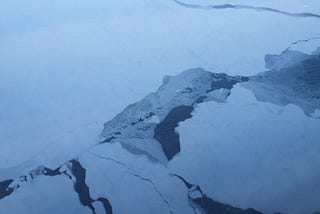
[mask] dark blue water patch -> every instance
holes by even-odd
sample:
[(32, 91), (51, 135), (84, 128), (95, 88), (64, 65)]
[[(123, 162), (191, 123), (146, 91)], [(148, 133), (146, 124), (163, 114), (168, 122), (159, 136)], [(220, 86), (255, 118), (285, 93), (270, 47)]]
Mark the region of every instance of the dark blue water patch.
[(111, 141), (117, 138), (113, 136), (110, 137), (102, 141), (100, 144), (112, 142)]
[(0, 182), (0, 200), (8, 196), (14, 192), (14, 188), (11, 188), (9, 187), (10, 185), (14, 180), (13, 179), (10, 179)]
[(256, 210), (251, 208), (247, 209), (242, 209), (238, 208), (215, 201), (205, 195), (204, 195), (200, 198), (193, 199), (194, 204), (195, 203), (203, 209), (206, 213), (207, 214), (263, 214), (260, 212), (256, 211)]
[(200, 187), (201, 186), (195, 185), (190, 183), (185, 179), (183, 177), (176, 174), (172, 174), (181, 180), (189, 190), (194, 187), (196, 188), (192, 191), (199, 191), (201, 194), (203, 196), (195, 199), (189, 197), (189, 199), (203, 210), (204, 210), (206, 214), (263, 214), (251, 208), (247, 209), (244, 209), (236, 208), (232, 206), (218, 202), (210, 198), (204, 194)]
[(24, 176), (20, 176), (19, 179), (21, 181), (27, 182), (27, 176), (25, 174)]
[(55, 176), (63, 174), (60, 172), (60, 167), (53, 170), (45, 167), (43, 170), (43, 174), (46, 176)]
[[(184, 178), (176, 174), (172, 174), (177, 177), (181, 180), (182, 180), (185, 185), (188, 189), (191, 189), (194, 185), (185, 180)], [(201, 193), (203, 192), (201, 191), (200, 191)]]
[(243, 76), (236, 78), (228, 77), (227, 75), (223, 74), (212, 74), (215, 75), (221, 75), (217, 77), (221, 78), (217, 80), (216, 80), (211, 83), (211, 88), (206, 91), (208, 93), (215, 90), (222, 89), (226, 89), (231, 90), (235, 84), (239, 83), (240, 82), (244, 82), (249, 81), (249, 78), (247, 77), (243, 77)]
[(206, 91), (208, 92), (213, 91), (219, 89), (230, 89), (228, 90), (232, 89), (234, 84), (238, 83), (239, 82), (233, 79), (223, 79), (216, 81), (212, 82), (210, 90)]
[[(45, 167), (39, 167), (28, 174), (32, 180), (39, 176), (58, 176), (63, 174), (67, 175), (71, 180), (70, 174), (69, 176), (66, 171), (61, 172), (60, 169), (62, 167), (59, 167), (53, 170)], [(3, 198), (15, 193), (13, 192), (21, 187), (20, 184), (17, 184), (13, 187), (9, 187), (9, 185), (15, 180), (11, 179), (10, 179), (0, 182), (0, 200)], [(19, 182), (28, 182), (28, 176), (24, 175), (25, 176), (20, 176), (18, 179)]]
[(166, 156), (168, 160), (171, 160), (179, 151), (180, 153), (180, 142), (179, 140), (180, 136), (175, 132), (175, 128), (178, 126), (178, 123), (186, 120), (192, 117), (192, 112), (194, 108), (191, 106), (187, 106), (183, 105), (174, 108), (169, 112), (165, 119), (156, 126), (154, 130), (154, 139), (155, 139), (160, 143), (164, 153)]
[(106, 214), (112, 214), (112, 207), (108, 199), (102, 197), (97, 199), (98, 200), (93, 200), (90, 195), (89, 187), (86, 183), (86, 169), (82, 166), (78, 160), (73, 159), (70, 162), (72, 165), (71, 169), (72, 173), (76, 179), (75, 183), (74, 184), (74, 188), (78, 195), (80, 202), (82, 205), (87, 207), (91, 210), (93, 214), (96, 214), (95, 207), (94, 209), (93, 203), (97, 201), (101, 202), (103, 204), (105, 211)]
[(108, 214), (113, 214), (113, 212), (111, 204), (108, 199), (104, 198), (99, 198), (95, 201), (97, 201), (101, 202), (105, 210), (105, 213)]
[[(68, 174), (67, 170), (61, 171), (61, 167), (63, 166), (60, 166), (54, 169), (51, 169), (44, 166), (41, 166), (29, 172), (28, 174), (32, 180), (39, 176), (48, 176), (53, 177), (62, 175), (66, 175), (71, 180), (72, 178), (70, 174)], [(18, 178), (20, 179), (18, 180), (27, 182), (28, 180), (28, 176), (25, 176), (25, 175)]]
[(75, 176), (76, 180), (74, 184), (74, 188), (78, 195), (80, 201), (83, 206), (85, 206), (89, 207), (92, 211), (94, 213), (95, 213), (95, 209), (92, 204), (95, 201), (90, 197), (89, 188), (85, 182), (86, 176), (86, 171), (82, 166), (79, 161), (75, 160), (71, 160), (72, 167), (71, 168), (72, 174)]
[[(71, 160), (70, 162), (72, 165), (71, 170), (72, 174), (76, 179), (74, 184), (74, 188), (78, 195), (80, 201), (82, 205), (90, 208), (93, 214), (96, 214), (93, 204), (95, 201), (102, 203), (106, 214), (113, 214), (112, 207), (108, 199), (100, 197), (96, 200), (92, 199), (89, 192), (89, 188), (85, 182), (86, 176), (86, 170), (82, 166), (77, 160)], [(32, 180), (39, 176), (48, 176), (53, 177), (58, 176), (65, 175), (71, 179), (72, 179), (71, 175), (66, 171), (61, 171), (61, 166), (55, 169), (51, 169), (46, 167), (39, 167), (28, 174)], [(14, 181), (13, 179), (9, 179), (4, 181), (0, 182), (0, 200), (5, 197), (9, 196), (16, 190), (22, 187), (18, 184), (13, 187), (9, 187)], [(28, 177), (26, 176), (19, 177), (19, 181), (24, 182), (28, 182)]]
[(44, 167), (42, 170), (42, 174), (41, 172), (42, 175), (54, 177), (54, 176), (65, 175), (71, 180), (72, 179), (71, 175), (68, 174), (67, 170), (63, 171), (61, 171), (61, 166), (53, 170), (49, 168)]

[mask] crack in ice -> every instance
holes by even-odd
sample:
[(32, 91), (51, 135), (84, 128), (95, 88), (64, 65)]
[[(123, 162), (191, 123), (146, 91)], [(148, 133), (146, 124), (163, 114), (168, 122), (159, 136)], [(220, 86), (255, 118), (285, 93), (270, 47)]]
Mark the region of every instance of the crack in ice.
[(144, 181), (150, 183), (153, 188), (157, 194), (161, 197), (162, 201), (167, 205), (168, 209), (171, 214), (173, 214), (175, 213), (171, 210), (169, 201), (165, 198), (165, 197), (153, 182), (151, 179), (144, 177), (140, 175), (132, 169), (129, 167), (124, 163), (115, 159), (107, 157), (101, 156), (92, 152), (90, 152), (92, 155), (100, 159), (102, 159), (113, 162), (126, 168), (128, 172), (129, 173), (133, 176), (138, 178)]
[(290, 12), (277, 9), (268, 7), (263, 7), (246, 5), (234, 4), (226, 4), (208, 5), (192, 4), (177, 0), (171, 0), (174, 2), (179, 5), (184, 7), (193, 9), (210, 10), (229, 9), (244, 9), (249, 10), (264, 11), (276, 13), (288, 16), (295, 17), (305, 18), (309, 17), (316, 18), (320, 18), (320, 15), (318, 14), (305, 12), (299, 13)]
[(288, 48), (283, 51), (283, 53), (290, 51), (292, 47), (301, 43), (306, 43), (310, 41), (316, 40), (320, 40), (320, 36), (316, 37), (313, 37), (306, 39), (297, 40), (297, 41), (291, 43)]

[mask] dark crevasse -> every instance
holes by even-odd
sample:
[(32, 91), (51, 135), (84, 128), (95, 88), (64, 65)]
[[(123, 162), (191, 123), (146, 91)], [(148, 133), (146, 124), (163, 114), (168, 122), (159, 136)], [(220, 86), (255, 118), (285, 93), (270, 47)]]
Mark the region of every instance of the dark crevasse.
[(24, 182), (28, 182), (30, 178), (32, 180), (39, 176), (53, 176), (51, 177), (62, 175), (62, 174), (66, 175), (71, 179), (70, 175), (68, 175), (66, 171), (61, 172), (60, 169), (62, 167), (59, 167), (53, 170), (46, 167), (41, 166), (36, 169), (31, 171), (28, 175), (20, 176), (17, 181), (18, 181), (18, 184), (17, 184), (12, 187), (8, 187), (15, 181), (12, 179), (10, 179), (0, 182), (0, 200), (14, 193), (14, 191), (20, 188), (21, 186), (20, 184)]
[(95, 209), (92, 204), (95, 201), (90, 197), (89, 188), (85, 182), (86, 176), (86, 171), (77, 160), (71, 160), (72, 168), (71, 167), (72, 173), (75, 176), (76, 180), (74, 184), (74, 188), (77, 193), (78, 193), (79, 199), (81, 203), (83, 206), (87, 206), (91, 209), (93, 213), (95, 213)]
[(62, 172), (60, 172), (60, 168), (60, 167), (53, 170), (48, 168), (44, 168), (43, 170), (43, 174), (47, 176), (53, 176), (62, 175)]
[(175, 128), (178, 127), (178, 123), (186, 120), (192, 117), (192, 112), (194, 108), (191, 106), (179, 106), (177, 107), (172, 109), (168, 114), (164, 120), (155, 127), (154, 132), (154, 138), (160, 143), (163, 150), (168, 160), (171, 160), (180, 150), (179, 134), (175, 132)]
[[(200, 68), (196, 68), (187, 70), (175, 76), (164, 78), (163, 83), (156, 92), (148, 94), (146, 97), (139, 101), (126, 107), (124, 110), (111, 120), (104, 124), (104, 130), (101, 135), (102, 139), (100, 143), (116, 142), (120, 143), (127, 150), (135, 154), (143, 154), (150, 158), (152, 161), (157, 160), (161, 162), (166, 162), (174, 157), (180, 150), (179, 135), (174, 131), (178, 123), (192, 117), (191, 113), (197, 104), (211, 101), (224, 102), (230, 94), (230, 91), (236, 83), (249, 81), (249, 77), (237, 76), (231, 76), (221, 73), (213, 73)], [(165, 160), (149, 148), (144, 148), (135, 145), (138, 139), (152, 140), (157, 140), (162, 147), (162, 151), (165, 155)], [(148, 120), (154, 116), (156, 120)], [(158, 119), (162, 119), (158, 125)], [(134, 139), (131, 144), (130, 139)], [(165, 99), (160, 98), (165, 96)]]
[(0, 201), (3, 198), (8, 196), (14, 192), (14, 188), (11, 188), (9, 187), (12, 182), (15, 180), (11, 179), (8, 179), (10, 180), (7, 180), (0, 182)]
[[(72, 175), (77, 179), (74, 184), (74, 188), (78, 195), (80, 201), (82, 205), (90, 208), (94, 214), (96, 213), (95, 209), (93, 205), (94, 202), (99, 202), (103, 205), (106, 214), (113, 214), (111, 205), (108, 199), (101, 197), (94, 201), (90, 196), (89, 189), (85, 181), (86, 177), (86, 171), (81, 165), (79, 161), (75, 160), (72, 160), (68, 163), (71, 163), (71, 171)], [(48, 176), (53, 177), (63, 175), (67, 176), (70, 180), (72, 177), (66, 170), (61, 172), (61, 166), (55, 169), (51, 169), (46, 167), (40, 166), (34, 170), (30, 171), (28, 175), (22, 176), (18, 178), (18, 184), (12, 187), (8, 187), (15, 181), (12, 179), (10, 179), (0, 182), (0, 200), (14, 193), (15, 190), (21, 187), (19, 182), (29, 182), (33, 180), (39, 176)]]
[[(168, 114), (165, 119), (156, 126), (154, 130), (154, 138), (160, 143), (163, 150), (168, 160), (171, 160), (176, 154), (180, 152), (180, 147), (179, 134), (175, 132), (175, 128), (178, 127), (179, 122), (182, 122), (192, 117), (192, 113), (194, 109), (194, 104), (199, 104), (204, 102), (207, 97), (206, 95), (201, 95), (193, 104), (192, 106), (186, 106), (184, 105), (173, 108)], [(205, 93), (209, 93), (215, 90), (222, 89), (226, 89), (231, 90), (236, 83), (249, 81), (249, 77), (241, 77), (238, 79), (227, 78), (223, 74), (221, 79), (211, 83), (211, 87)]]
[[(71, 175), (66, 171), (68, 170), (61, 171), (61, 167), (63, 166), (60, 166), (54, 169), (52, 169), (42, 166), (41, 166), (36, 169), (29, 172), (29, 176), (32, 178), (30, 179), (34, 179), (39, 176), (48, 176), (53, 177), (63, 175), (67, 176), (70, 180), (72, 179)], [(26, 176), (23, 176), (19, 178), (24, 178), (25, 182), (26, 181), (28, 180)]]
[(96, 200), (97, 201), (101, 202), (106, 212), (106, 214), (113, 214), (112, 207), (108, 199), (104, 198), (101, 198), (101, 197)]
[[(175, 132), (175, 128), (178, 127), (179, 122), (181, 122), (191, 118), (192, 117), (192, 113), (194, 109), (193, 105), (189, 106), (182, 105), (172, 109), (168, 114), (165, 119), (156, 126), (154, 130), (154, 138), (160, 143), (163, 150), (168, 160), (171, 160), (176, 154), (180, 152), (180, 147), (179, 134)], [(209, 93), (215, 90), (222, 89), (226, 89), (231, 90), (236, 83), (240, 82), (244, 82), (250, 79), (247, 77), (242, 77), (239, 79), (233, 79), (221, 78), (220, 80), (212, 82), (210, 89), (207, 90), (206, 93)], [(201, 95), (193, 104), (199, 104), (204, 102), (207, 97), (206, 95)]]
[(234, 4), (225, 4), (207, 5), (191, 4), (183, 2), (183, 1), (174, 0), (172, 1), (176, 3), (179, 5), (184, 7), (193, 9), (210, 10), (232, 9), (242, 9), (259, 11), (263, 11), (275, 13), (280, 14), (287, 16), (302, 18), (311, 17), (316, 18), (320, 18), (320, 15), (318, 14), (306, 12), (298, 13), (280, 10), (278, 9), (267, 7), (252, 6), (248, 5)]
[(174, 174), (173, 175), (181, 180), (186, 186), (189, 190), (190, 191), (197, 191), (200, 193), (201, 197), (192, 198), (189, 194), (188, 196), (189, 200), (191, 200), (193, 205), (194, 204), (202, 210), (207, 214), (263, 214), (251, 208), (247, 209), (242, 209), (233, 207), (229, 205), (225, 204), (215, 201), (204, 194), (204, 193), (198, 185), (191, 184), (182, 177), (178, 175)]
[(212, 82), (211, 87), (210, 89), (206, 91), (207, 93), (218, 89), (227, 89), (231, 90), (235, 84), (239, 83), (240, 82), (244, 82), (249, 80), (249, 78), (247, 77), (241, 77), (240, 80), (232, 79), (223, 78), (217, 81)]
[(74, 188), (78, 195), (80, 201), (83, 206), (86, 206), (90, 208), (93, 214), (97, 213), (96, 212), (95, 209), (93, 205), (94, 202), (98, 201), (102, 203), (106, 214), (112, 214), (112, 207), (108, 199), (104, 198), (98, 198), (97, 200), (93, 200), (90, 195), (89, 187), (86, 183), (86, 169), (82, 167), (82, 166), (79, 161), (78, 161), (74, 159), (74, 160), (69, 161), (72, 165), (71, 169), (72, 173), (76, 179), (75, 183), (74, 184)]
[(199, 206), (208, 214), (263, 214), (251, 208), (247, 209), (242, 209), (233, 207), (229, 205), (224, 204), (219, 202), (217, 202), (210, 198), (205, 195), (203, 195), (202, 198), (199, 198), (193, 199), (193, 202)]

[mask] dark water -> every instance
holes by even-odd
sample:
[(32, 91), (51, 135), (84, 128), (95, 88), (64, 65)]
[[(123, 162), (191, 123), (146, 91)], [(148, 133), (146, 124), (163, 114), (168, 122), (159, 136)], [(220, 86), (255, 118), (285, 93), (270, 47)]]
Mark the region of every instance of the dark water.
[(206, 93), (219, 89), (227, 89), (231, 90), (235, 84), (239, 83), (240, 82), (244, 82), (249, 81), (249, 79), (248, 77), (244, 77), (242, 76), (238, 78), (240, 79), (233, 78), (229, 78), (225, 76), (221, 76), (219, 80), (213, 81), (211, 84), (211, 88), (205, 92), (208, 92)]
[(95, 201), (90, 197), (89, 188), (85, 182), (86, 176), (86, 171), (77, 160), (73, 160), (69, 162), (73, 163), (72, 164), (72, 168), (71, 169), (72, 173), (75, 177), (76, 178), (76, 182), (74, 184), (74, 188), (75, 190), (78, 194), (81, 204), (88, 207), (95, 213), (95, 209), (92, 204)]
[(9, 188), (9, 185), (15, 180), (10, 179), (8, 180), (7, 180), (0, 182), (0, 200), (5, 197), (8, 196), (13, 193), (14, 189), (13, 188)]
[(163, 150), (168, 160), (171, 160), (180, 150), (180, 140), (179, 142), (180, 135), (175, 132), (175, 128), (177, 127), (179, 122), (185, 121), (187, 119), (191, 118), (192, 116), (191, 114), (193, 110), (193, 106), (180, 106), (171, 110), (163, 121), (156, 126), (154, 130), (154, 139), (156, 139), (160, 143)]
[[(33, 173), (28, 173), (32, 181), (34, 179), (38, 176), (44, 175), (45, 176), (59, 176), (57, 175), (67, 174), (64, 172), (60, 172), (60, 167), (56, 169), (53, 170), (45, 167), (39, 167), (39, 168), (33, 171)], [(18, 184), (13, 187), (9, 187), (9, 185), (15, 180), (11, 179), (10, 179), (0, 182), (0, 200), (3, 198), (8, 196), (12, 194), (16, 190), (20, 188), (20, 185)], [(28, 177), (25, 175), (20, 177), (19, 176), (19, 181), (22, 182), (26, 182), (28, 181)]]
[(71, 170), (76, 179), (76, 181), (74, 184), (74, 188), (78, 195), (80, 201), (83, 206), (86, 206), (90, 208), (93, 214), (97, 213), (96, 212), (95, 209), (93, 205), (94, 202), (98, 201), (102, 203), (105, 209), (105, 213), (108, 214), (112, 214), (112, 207), (108, 199), (104, 198), (98, 198), (97, 200), (93, 200), (90, 195), (89, 187), (86, 183), (86, 172), (85, 168), (83, 168), (79, 161), (78, 161), (74, 159), (70, 161), (72, 165)]
[(202, 196), (204, 197), (194, 199), (193, 202), (197, 204), (199, 206), (208, 214), (263, 214), (251, 208), (249, 209), (243, 210), (245, 209), (236, 208), (229, 205), (224, 204), (219, 202), (217, 202), (210, 198), (205, 195)]
[[(191, 106), (186, 106), (182, 105), (174, 108), (169, 112), (165, 119), (156, 126), (154, 130), (154, 139), (159, 141), (166, 156), (169, 161), (180, 151), (180, 147), (179, 134), (175, 133), (175, 129), (178, 125), (178, 123), (186, 120), (192, 117), (191, 114), (195, 107)], [(218, 79), (218, 80), (212, 82), (210, 89), (207, 90), (206, 93), (222, 88), (227, 89), (232, 89), (234, 85), (240, 82), (248, 81), (249, 79), (248, 77), (230, 78), (226, 75), (222, 74), (216, 74)], [(207, 97), (206, 95), (203, 95), (197, 98), (193, 104), (198, 104), (204, 102)], [(193, 89), (190, 89), (185, 91), (187, 92)]]
[(43, 173), (45, 176), (53, 176), (62, 175), (61, 171), (60, 173), (60, 168), (60, 167), (53, 170), (48, 168), (44, 168)]
[(112, 206), (111, 205), (109, 201), (110, 200), (108, 200), (105, 198), (99, 198), (95, 201), (98, 201), (102, 203), (106, 212), (106, 214), (113, 214)]
[(206, 196), (198, 185), (191, 184), (182, 177), (178, 175), (174, 174), (174, 176), (175, 176), (181, 180), (185, 184), (188, 189), (191, 189), (192, 187), (196, 187), (196, 190), (200, 192), (202, 196), (203, 197), (195, 198), (197, 199), (193, 199), (189, 198), (198, 206), (202, 208), (201, 209), (205, 211), (206, 214), (263, 214), (251, 208), (247, 209), (242, 209), (233, 207), (229, 205), (218, 202)]
[(231, 79), (223, 79), (216, 81), (212, 82), (211, 89), (206, 92), (210, 92), (218, 89), (230, 89), (228, 90), (232, 89), (235, 84), (239, 82), (238, 81)]
[[(86, 178), (86, 170), (82, 166), (79, 161), (75, 160), (71, 160), (70, 162), (72, 165), (71, 170), (72, 174), (76, 179), (74, 185), (74, 189), (78, 195), (81, 204), (90, 208), (93, 214), (97, 214), (93, 205), (94, 202), (98, 202), (102, 203), (106, 214), (113, 214), (112, 207), (108, 199), (100, 197), (96, 200), (93, 200), (90, 195), (89, 188), (85, 182)], [(60, 171), (61, 167), (55, 168), (57, 169), (52, 169), (44, 167), (40, 167), (29, 173), (32, 180), (39, 176), (48, 176), (53, 177), (63, 175), (67, 176), (70, 179), (72, 179), (71, 175), (69, 175), (67, 171)], [(0, 200), (5, 197), (13, 193), (16, 189), (20, 188), (20, 185), (17, 185), (11, 188), (8, 186), (15, 180), (10, 179), (0, 182)], [(18, 179), (23, 182), (27, 182), (27, 176), (22, 176)]]
[(113, 136), (110, 137), (102, 141), (101, 144), (110, 142), (115, 139), (117, 138)]

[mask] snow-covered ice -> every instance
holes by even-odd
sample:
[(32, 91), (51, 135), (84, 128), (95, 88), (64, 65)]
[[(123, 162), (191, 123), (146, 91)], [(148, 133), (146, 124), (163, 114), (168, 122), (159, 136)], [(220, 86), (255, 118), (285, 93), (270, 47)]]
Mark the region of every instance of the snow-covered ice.
[(319, 134), (320, 121), (310, 117), (306, 117), (299, 107), (292, 105), (281, 107), (267, 103), (258, 102), (252, 92), (237, 85), (232, 91), (227, 103), (207, 102), (198, 106), (194, 113), (194, 117), (181, 124), (178, 129), (181, 139), (181, 151), (169, 164), (170, 169), (192, 182), (200, 185), (207, 191), (208, 195), (218, 200), (244, 208), (250, 206), (267, 213), (278, 211), (286, 213), (300, 213), (307, 212), (311, 213), (319, 208), (318, 196), (320, 195), (319, 181), (319, 153), (320, 149)]
[[(30, 172), (42, 166), (54, 169), (60, 166), (69, 170), (70, 160), (77, 158), (86, 173), (85, 183), (88, 187), (97, 213), (104, 212), (105, 208), (95, 200), (102, 196), (110, 201), (115, 213), (126, 213), (134, 211), (141, 213), (193, 213), (196, 209), (191, 199), (207, 196), (215, 200), (245, 209), (251, 207), (267, 213), (278, 211), (297, 214), (319, 210), (319, 135), (318, 76), (311, 76), (313, 86), (307, 81), (302, 84), (303, 88), (292, 88), (304, 74), (298, 72), (295, 80), (283, 81), (288, 77), (286, 72), (269, 75), (263, 72), (269, 69), (278, 71), (289, 67), (310, 54), (320, 55), (320, 37), (319, 24), (320, 4), (319, 0), (220, 0), (118, 0), (68, 1), (56, 0), (49, 3), (36, 0), (5, 0), (0, 2), (0, 99), (0, 182), (10, 179), (14, 180), (10, 187), (21, 185), (12, 194), (0, 200), (0, 213), (41, 213), (46, 212), (91, 213), (89, 208), (82, 206), (73, 186), (75, 181), (65, 176), (39, 176), (29, 182), (21, 182), (19, 176), (31, 176)], [(174, 76), (164, 78), (163, 88), (143, 100), (147, 105), (150, 97), (154, 106), (165, 108), (154, 115), (149, 115), (144, 122), (155, 127), (162, 123), (172, 110), (180, 104), (188, 105), (193, 111), (174, 126), (181, 148), (169, 163), (161, 146), (151, 131), (143, 133), (143, 126), (121, 133), (125, 138), (112, 138), (112, 143), (98, 145), (107, 134), (115, 134), (110, 126), (101, 134), (104, 122), (115, 123), (114, 117), (128, 107), (135, 119), (139, 119), (145, 109), (130, 106), (158, 88), (164, 75)], [(197, 95), (205, 84), (192, 84), (200, 75), (191, 68), (234, 76), (249, 76), (250, 82), (238, 84), (231, 90), (221, 87), (204, 93), (206, 97), (199, 97), (202, 102), (194, 103), (193, 96), (187, 97), (183, 93)], [(176, 173), (194, 185), (200, 185), (203, 193), (194, 186), (188, 187), (171, 173)], [(242, 6), (234, 9), (225, 9), (226, 4)], [(265, 68), (265, 59), (275, 58)], [(187, 75), (176, 75), (185, 70), (192, 71)], [(218, 4), (223, 6), (219, 10), (211, 6)], [(196, 86), (191, 94), (189, 85)], [(122, 119), (118, 125), (124, 125)]]

